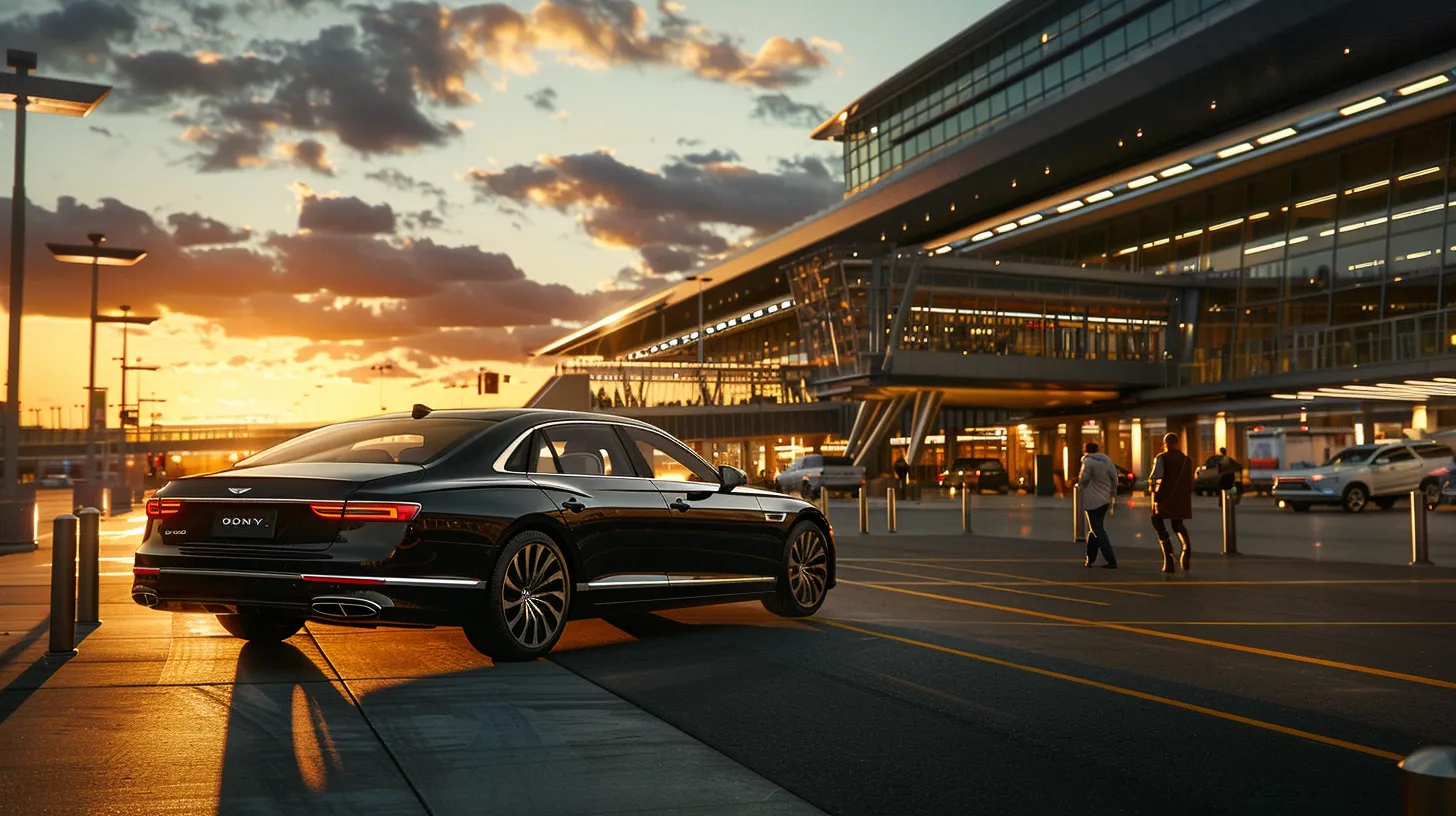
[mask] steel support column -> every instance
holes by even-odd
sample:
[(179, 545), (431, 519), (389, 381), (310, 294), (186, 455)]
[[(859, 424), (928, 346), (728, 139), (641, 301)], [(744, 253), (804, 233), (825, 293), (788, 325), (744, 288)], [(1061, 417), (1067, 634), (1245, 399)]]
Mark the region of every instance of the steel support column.
[(869, 460), (883, 444), (895, 422), (909, 400), (909, 395), (899, 395), (888, 401), (886, 407), (876, 420), (872, 430), (865, 439), (863, 446), (854, 457), (854, 465), (862, 467), (866, 467)]
[(907, 451), (906, 460), (912, 469), (916, 467), (919, 457), (923, 450), (925, 437), (929, 432), (931, 424), (938, 413), (944, 398), (944, 392), (934, 391), (932, 392), (922, 392), (922, 398), (917, 399), (916, 413), (913, 419), (912, 430)]
[[(891, 369), (893, 354), (899, 343), (911, 311), (920, 273), (924, 262), (923, 256), (916, 256), (910, 266), (900, 304), (894, 315), (883, 358), (882, 371), (888, 374)], [(894, 283), (892, 278), (888, 283), (891, 290)]]
[(874, 426), (886, 404), (886, 401), (865, 400), (859, 404), (846, 445), (846, 455), (853, 457), (858, 453), (860, 444), (868, 431)]

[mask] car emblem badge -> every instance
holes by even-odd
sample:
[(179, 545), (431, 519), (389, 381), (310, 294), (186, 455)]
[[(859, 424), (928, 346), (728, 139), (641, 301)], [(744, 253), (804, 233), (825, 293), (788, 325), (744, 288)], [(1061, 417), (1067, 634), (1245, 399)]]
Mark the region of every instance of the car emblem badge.
[(227, 489), (235, 495), (239, 495), (248, 492), (253, 488), (247, 487), (231, 487)]

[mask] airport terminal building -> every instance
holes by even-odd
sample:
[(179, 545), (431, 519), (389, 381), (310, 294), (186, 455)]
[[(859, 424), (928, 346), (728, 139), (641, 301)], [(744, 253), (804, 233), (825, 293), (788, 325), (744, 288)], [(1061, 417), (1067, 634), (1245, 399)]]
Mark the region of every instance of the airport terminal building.
[(560, 359), (559, 376), (538, 395), (546, 400), (577, 392), (595, 408), (639, 415), (691, 441), (720, 461), (770, 476), (803, 451), (845, 452), (875, 472), (903, 453), (923, 482), (957, 456), (997, 456), (1018, 474), (1038, 452), (1064, 464), (1085, 439), (1100, 438), (1119, 463), (1142, 474), (1164, 430), (1183, 431), (1195, 456), (1225, 445), (1239, 457), (1245, 430), (1262, 425), (1322, 425), (1349, 429), (1351, 441), (1456, 427), (1456, 23), (1456, 3), (1434, 0), (1013, 0), (834, 114), (811, 137), (842, 144), (846, 192), (842, 202), (710, 268), (539, 350)]

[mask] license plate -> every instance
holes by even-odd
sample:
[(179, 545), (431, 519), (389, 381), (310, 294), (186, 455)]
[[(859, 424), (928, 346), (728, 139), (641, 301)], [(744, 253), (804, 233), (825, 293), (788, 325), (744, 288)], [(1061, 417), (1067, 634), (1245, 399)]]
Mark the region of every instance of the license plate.
[(241, 538), (273, 538), (275, 533), (277, 510), (231, 510), (219, 512), (215, 518), (212, 533), (214, 537)]

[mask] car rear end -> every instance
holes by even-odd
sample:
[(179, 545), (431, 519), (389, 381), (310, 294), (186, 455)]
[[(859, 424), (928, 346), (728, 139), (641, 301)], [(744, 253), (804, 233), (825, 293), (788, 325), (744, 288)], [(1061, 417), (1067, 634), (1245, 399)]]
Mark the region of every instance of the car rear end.
[(144, 539), (135, 556), (132, 598), (136, 603), (163, 611), (235, 614), (244, 609), (340, 622), (426, 624), (450, 622), (467, 602), (480, 576), (440, 573), (428, 546), (422, 546), (421, 525), (428, 522), (417, 486), (426, 473), (422, 464), (388, 461), (367, 462), (284, 461), (173, 481), (147, 501)]
[(852, 458), (825, 456), (815, 483), (816, 488), (834, 491), (854, 491), (865, 484), (865, 472), (863, 468), (854, 466)]

